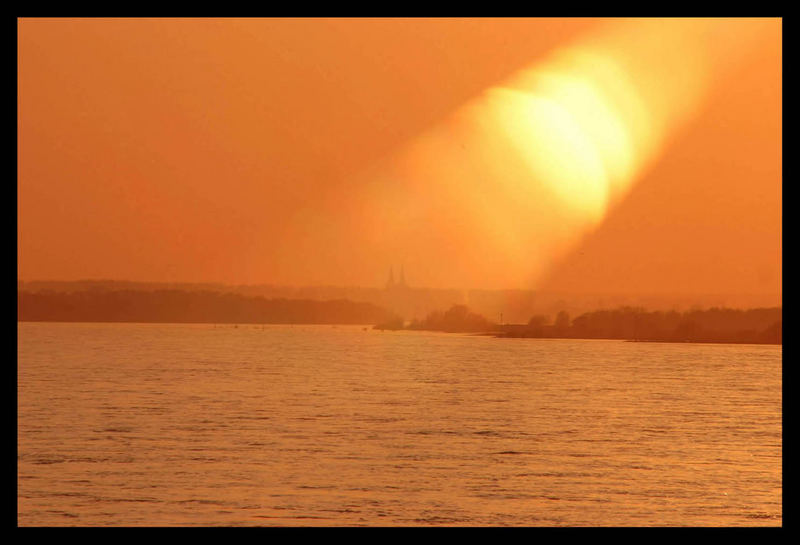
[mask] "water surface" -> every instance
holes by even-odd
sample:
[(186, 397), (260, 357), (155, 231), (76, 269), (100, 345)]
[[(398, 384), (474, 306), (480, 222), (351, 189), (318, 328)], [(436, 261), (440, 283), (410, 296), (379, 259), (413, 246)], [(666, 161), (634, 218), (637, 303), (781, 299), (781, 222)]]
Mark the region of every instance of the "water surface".
[(423, 332), (380, 332), (353, 326), (261, 326), (247, 325), (19, 323), (18, 328), (18, 525), (160, 525), (404, 526), (408, 525), (617, 526), (774, 526), (782, 524), (781, 346), (768, 345), (671, 344), (589, 340), (509, 339)]

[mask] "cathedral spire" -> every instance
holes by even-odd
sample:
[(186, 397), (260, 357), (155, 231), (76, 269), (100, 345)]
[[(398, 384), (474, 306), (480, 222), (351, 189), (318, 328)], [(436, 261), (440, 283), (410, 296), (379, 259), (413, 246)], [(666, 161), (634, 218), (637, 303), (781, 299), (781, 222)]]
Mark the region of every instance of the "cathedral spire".
[(390, 267), (389, 278), (387, 284), (387, 289), (394, 287), (395, 283), (394, 280), (393, 269), (394, 268)]

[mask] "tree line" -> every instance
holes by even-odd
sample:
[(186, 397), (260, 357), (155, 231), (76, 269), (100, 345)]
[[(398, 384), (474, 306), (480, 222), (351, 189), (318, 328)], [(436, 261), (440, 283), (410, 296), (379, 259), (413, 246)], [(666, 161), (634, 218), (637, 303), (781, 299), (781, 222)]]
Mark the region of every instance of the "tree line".
[(685, 311), (648, 311), (635, 306), (588, 312), (572, 319), (562, 310), (552, 322), (545, 316), (533, 316), (527, 324), (497, 324), (461, 305), (454, 305), (447, 310), (431, 312), (423, 319), (407, 323), (399, 316), (375, 304), (341, 299), (327, 301), (283, 298), (270, 299), (213, 291), (163, 290), (133, 290), (56, 292), (52, 291), (18, 291), (18, 321), (196, 323), (323, 324), (376, 324), (375, 329), (394, 330), (404, 329), (465, 333), (486, 333), (501, 337), (609, 339), (638, 341), (782, 344), (782, 308), (733, 309), (719, 308)]
[(107, 322), (182, 323), (331, 324), (373, 324), (387, 321), (394, 316), (391, 312), (370, 303), (341, 300), (316, 301), (312, 300), (270, 299), (209, 291), (155, 290), (149, 291), (117, 290), (113, 291), (39, 292), (18, 292), (18, 321)]
[(455, 333), (478, 332), (485, 332), (495, 330), (497, 325), (492, 323), (483, 316), (470, 311), (465, 305), (454, 305), (446, 311), (436, 311), (429, 313), (425, 319), (421, 320), (415, 319), (406, 325), (403, 319), (396, 316), (375, 326), (375, 329), (388, 330), (401, 330), (399, 329), (438, 331)]
[(375, 327), (381, 329), (405, 329), (456, 332), (489, 333), (499, 337), (610, 339), (639, 341), (676, 342), (696, 342), (782, 344), (782, 307), (743, 310), (723, 308), (713, 308), (705, 310), (675, 311), (647, 311), (641, 308), (626, 307), (610, 310), (600, 310), (584, 313), (572, 320), (566, 312), (559, 312), (554, 321), (545, 316), (533, 316), (527, 324), (496, 324), (472, 312), (465, 305), (455, 305), (445, 312), (433, 312), (423, 320), (415, 320), (406, 326), (398, 317)]

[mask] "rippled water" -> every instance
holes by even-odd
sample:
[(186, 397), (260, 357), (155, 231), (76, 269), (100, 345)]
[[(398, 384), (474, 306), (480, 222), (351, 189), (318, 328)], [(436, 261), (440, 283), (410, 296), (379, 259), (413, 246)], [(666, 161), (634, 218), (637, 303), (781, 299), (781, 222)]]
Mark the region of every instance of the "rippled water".
[(251, 326), (19, 323), (18, 328), (18, 525), (334, 525), (703, 526), (782, 525), (781, 346), (632, 343), (613, 341), (510, 339), (417, 332), (380, 332), (353, 326)]

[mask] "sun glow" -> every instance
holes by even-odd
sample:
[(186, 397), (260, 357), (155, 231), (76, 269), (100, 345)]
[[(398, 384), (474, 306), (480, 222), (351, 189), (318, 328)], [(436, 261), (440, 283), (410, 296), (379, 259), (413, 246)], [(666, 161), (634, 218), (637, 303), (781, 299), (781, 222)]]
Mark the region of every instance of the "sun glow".
[[(637, 82), (652, 80), (652, 75), (644, 73), (633, 74), (630, 68), (634, 63), (608, 47), (579, 45), (556, 52), (551, 58), (517, 74), (508, 81), (487, 91), (473, 113), (494, 120), (497, 132), (508, 140), (509, 152), (518, 154), (528, 167), (530, 174), (529, 184), (554, 192), (562, 206), (577, 213), (583, 223), (591, 225), (601, 221), (614, 201), (623, 195), (663, 143), (670, 122), (675, 126), (690, 115), (701, 98), (699, 92), (687, 93), (687, 86), (681, 85), (680, 93), (673, 93), (668, 85), (663, 86), (658, 100), (647, 101), (646, 92)], [(696, 71), (696, 60), (682, 66), (681, 74), (672, 74), (664, 80), (674, 77), (697, 84), (699, 77), (685, 74)], [(631, 48), (625, 48), (626, 55), (630, 55)]]
[(603, 158), (598, 148), (573, 114), (559, 102), (551, 98), (504, 88), (491, 90), (487, 105), (497, 118), (504, 135), (513, 149), (527, 165), (533, 178), (546, 182), (565, 205), (591, 217), (599, 217), (605, 207), (608, 196), (608, 175), (604, 167)]
[[(630, 20), (610, 22), (575, 44), (556, 51), (487, 90), (454, 113), (450, 119), (417, 138), (397, 157), (375, 172), (374, 200), (384, 202), (380, 217), (373, 218), (374, 232), (400, 256), (425, 246), (425, 239), (408, 227), (411, 220), (438, 224), (449, 214), (462, 218), (448, 243), (457, 266), (478, 270), (484, 267), (487, 280), (504, 285), (530, 286), (602, 221), (688, 121), (696, 115), (716, 75), (741, 54), (759, 27), (712, 19)], [(392, 225), (386, 219), (396, 215), (400, 201), (407, 221)], [(401, 187), (391, 187), (380, 180), (402, 180)], [(489, 255), (494, 266), (484, 266)]]

